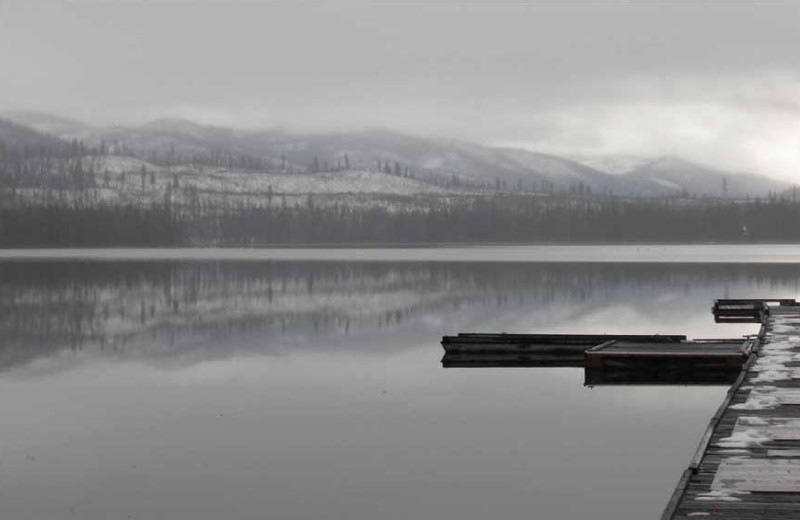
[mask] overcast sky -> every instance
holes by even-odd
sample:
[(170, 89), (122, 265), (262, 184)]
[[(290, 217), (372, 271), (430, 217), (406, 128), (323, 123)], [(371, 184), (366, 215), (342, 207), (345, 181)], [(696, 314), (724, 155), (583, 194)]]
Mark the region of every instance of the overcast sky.
[(291, 126), (303, 129), (332, 129), (375, 126), (428, 135), (452, 137), (492, 144), (514, 144), (539, 150), (568, 153), (674, 154), (724, 167), (756, 171), (800, 182), (800, 2), (719, 0), (714, 2), (662, 1), (638, 2), (542, 1), (395, 1), (75, 0), (0, 0), (0, 110), (27, 109), (50, 111), (97, 123), (134, 123), (165, 116), (182, 116), (205, 123), (249, 127)]

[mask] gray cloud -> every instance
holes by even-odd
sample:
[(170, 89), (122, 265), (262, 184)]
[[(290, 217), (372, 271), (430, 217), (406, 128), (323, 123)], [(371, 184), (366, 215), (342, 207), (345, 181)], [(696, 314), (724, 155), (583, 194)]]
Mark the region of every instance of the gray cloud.
[(374, 126), (495, 143), (516, 143), (538, 149), (569, 152), (588, 151), (651, 154), (672, 153), (713, 164), (797, 179), (800, 163), (800, 70), (798, 62), (800, 4), (793, 2), (597, 2), (433, 1), (429, 2), (303, 1), (60, 1), (0, 0), (0, 59), (6, 73), (0, 87), (0, 109), (45, 109), (100, 123), (135, 122), (166, 115), (179, 115), (210, 123), (244, 126), (288, 125), (306, 129)]

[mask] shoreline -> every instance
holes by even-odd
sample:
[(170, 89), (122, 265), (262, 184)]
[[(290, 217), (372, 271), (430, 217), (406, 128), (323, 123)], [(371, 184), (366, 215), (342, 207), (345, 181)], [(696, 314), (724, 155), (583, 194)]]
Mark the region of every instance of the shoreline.
[(313, 247), (199, 247), (195, 246), (175, 248), (54, 248), (0, 249), (0, 261), (251, 261), (321, 261), (364, 262), (433, 262), (602, 263), (729, 264), (800, 264), (800, 244), (706, 244), (558, 244), (500, 245), (496, 244), (411, 247), (398, 246), (346, 247), (317, 246)]

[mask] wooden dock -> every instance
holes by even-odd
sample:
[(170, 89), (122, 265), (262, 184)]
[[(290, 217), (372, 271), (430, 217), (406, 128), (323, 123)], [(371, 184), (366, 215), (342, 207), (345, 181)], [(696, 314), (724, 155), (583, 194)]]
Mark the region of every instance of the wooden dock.
[[(800, 308), (796, 304), (779, 301), (765, 312), (759, 303), (751, 300), (731, 303), (732, 319), (743, 319), (756, 311), (762, 316), (763, 324), (753, 350), (740, 374), (712, 419), (693, 458), (681, 478), (662, 516), (662, 520), (709, 518), (736, 520), (800, 518)], [(725, 304), (719, 310), (725, 313)]]
[(586, 386), (629, 384), (730, 384), (735, 381), (750, 353), (752, 341), (745, 339), (711, 340), (688, 340), (682, 335), (574, 335), (552, 334), (487, 334), (463, 333), (456, 336), (446, 336), (441, 340), (445, 353), (441, 364), (447, 368), (526, 367), (584, 367)]

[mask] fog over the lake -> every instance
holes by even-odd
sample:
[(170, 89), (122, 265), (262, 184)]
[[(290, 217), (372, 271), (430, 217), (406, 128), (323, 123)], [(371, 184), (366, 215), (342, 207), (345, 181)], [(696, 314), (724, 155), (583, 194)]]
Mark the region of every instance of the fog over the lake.
[(305, 130), (383, 127), (417, 134), (457, 138), (492, 144), (508, 144), (564, 154), (586, 153), (671, 154), (723, 168), (761, 173), (789, 180), (800, 180), (800, 73), (798, 65), (800, 2), (649, 2), (395, 1), (207, 1), (0, 0), (0, 61), (5, 68), (0, 89), (0, 110), (44, 110), (100, 124), (136, 123), (167, 116), (185, 117), (202, 123), (243, 127), (283, 126)]

